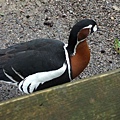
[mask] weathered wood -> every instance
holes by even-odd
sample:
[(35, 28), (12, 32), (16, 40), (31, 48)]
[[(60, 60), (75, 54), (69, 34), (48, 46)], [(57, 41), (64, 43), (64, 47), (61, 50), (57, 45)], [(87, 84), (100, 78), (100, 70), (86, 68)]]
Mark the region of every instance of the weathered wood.
[(24, 96), (4, 102), (0, 104), (0, 120), (120, 120), (120, 69), (109, 72), (95, 76), (85, 79), (74, 82), (69, 83), (51, 88), (41, 91), (37, 92), (33, 94)]

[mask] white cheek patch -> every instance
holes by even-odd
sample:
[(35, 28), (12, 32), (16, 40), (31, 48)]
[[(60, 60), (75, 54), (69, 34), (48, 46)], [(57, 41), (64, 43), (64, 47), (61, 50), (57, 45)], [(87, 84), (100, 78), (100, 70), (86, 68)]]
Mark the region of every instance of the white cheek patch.
[(96, 24), (93, 28), (94, 33), (96, 30), (97, 32), (97, 26)]

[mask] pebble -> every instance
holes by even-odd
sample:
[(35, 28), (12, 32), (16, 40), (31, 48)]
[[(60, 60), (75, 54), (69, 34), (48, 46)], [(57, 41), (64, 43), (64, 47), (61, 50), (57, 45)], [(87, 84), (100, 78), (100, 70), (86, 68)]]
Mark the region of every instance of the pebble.
[(62, 14), (63, 19), (64, 18), (68, 16), (64, 13), (65, 14)]
[(73, 11), (71, 10), (68, 11), (70, 12), (68, 13), (73, 14)]
[(105, 53), (105, 50), (102, 50), (99, 52), (104, 53)]
[(42, 3), (46, 3), (50, 0), (41, 0)]
[(46, 25), (50, 27), (53, 27), (53, 23), (54, 25), (53, 21), (48, 21), (48, 20), (44, 22), (44, 25)]
[(114, 10), (119, 11), (120, 11), (120, 7), (119, 7), (115, 5), (113, 7)]
[(30, 15), (26, 15), (27, 20), (29, 17), (30, 19)]
[(111, 20), (114, 20), (114, 17), (111, 17)]

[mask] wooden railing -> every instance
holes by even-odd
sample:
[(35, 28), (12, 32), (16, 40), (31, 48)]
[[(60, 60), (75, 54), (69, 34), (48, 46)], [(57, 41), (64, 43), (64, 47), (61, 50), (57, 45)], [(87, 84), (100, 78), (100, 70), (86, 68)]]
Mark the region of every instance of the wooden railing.
[(120, 69), (119, 69), (98, 75), (88, 78), (76, 81), (77, 82), (72, 82), (58, 86), (57, 86), (28, 95), (24, 96), (14, 99), (9, 100), (5, 102), (0, 103), (0, 120), (120, 120)]

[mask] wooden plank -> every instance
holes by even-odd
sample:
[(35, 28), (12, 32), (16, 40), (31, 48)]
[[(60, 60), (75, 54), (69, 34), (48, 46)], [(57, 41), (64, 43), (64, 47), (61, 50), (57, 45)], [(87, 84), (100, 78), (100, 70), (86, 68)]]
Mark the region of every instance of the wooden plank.
[(85, 79), (74, 82), (69, 83), (51, 88), (41, 91), (37, 92), (33, 94), (24, 96), (1, 103), (0, 104), (0, 120), (120, 120), (120, 69), (109, 72), (95, 76)]

